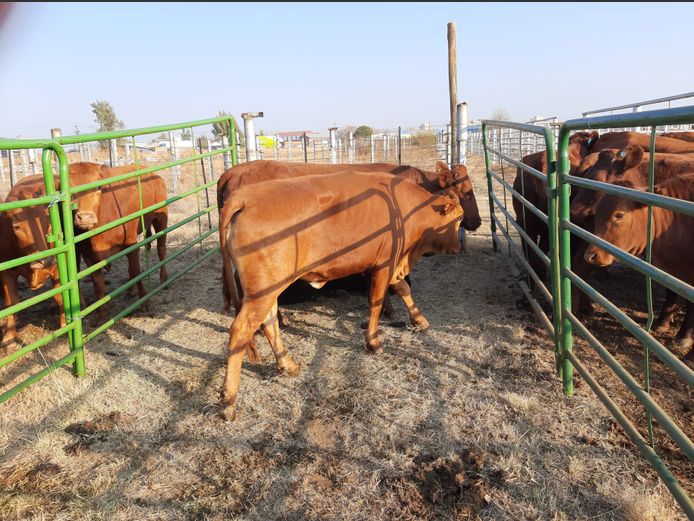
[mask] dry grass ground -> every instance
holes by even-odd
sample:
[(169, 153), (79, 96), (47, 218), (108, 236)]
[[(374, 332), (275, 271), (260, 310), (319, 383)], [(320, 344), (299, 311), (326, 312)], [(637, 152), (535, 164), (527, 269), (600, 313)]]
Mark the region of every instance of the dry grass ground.
[[(138, 312), (97, 338), (87, 348), (87, 377), (76, 380), (65, 367), (0, 406), (0, 519), (341, 519), (422, 519), (675, 520), (684, 518), (665, 488), (628, 442), (599, 401), (581, 384), (574, 398), (564, 397), (555, 374), (551, 344), (531, 314), (515, 305), (522, 295), (500, 257), (492, 252), (483, 168), (476, 159), (470, 167), (485, 224), (468, 238), (465, 254), (424, 258), (412, 274), (414, 296), (433, 326), (424, 334), (383, 322), (384, 353), (376, 357), (365, 352), (360, 324), (366, 316), (366, 297), (357, 294), (323, 295), (316, 300), (287, 306), (292, 325), (282, 333), (286, 344), (303, 369), (297, 378), (277, 376), (269, 347), (261, 342), (262, 364), (243, 364), (238, 419), (229, 424), (219, 418), (218, 395), (224, 372), (224, 352), (231, 318), (222, 312), (218, 260), (216, 256), (153, 300), (151, 313)], [(65, 352), (65, 342), (57, 342), (0, 371), (3, 386), (15, 382)], [(19, 339), (28, 341), (56, 325), (49, 302), (33, 315), (24, 315)], [(112, 288), (125, 279), (125, 268), (119, 262), (107, 276)], [(127, 296), (112, 304), (115, 309), (132, 299)], [(92, 297), (85, 283), (87, 302)]]

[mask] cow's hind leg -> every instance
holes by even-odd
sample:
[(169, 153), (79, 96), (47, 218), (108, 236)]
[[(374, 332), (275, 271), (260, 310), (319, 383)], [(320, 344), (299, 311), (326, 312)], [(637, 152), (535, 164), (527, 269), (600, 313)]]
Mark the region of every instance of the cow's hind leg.
[[(0, 354), (9, 354), (9, 351), (16, 346), (16, 315), (13, 314), (6, 317), (5, 329), (0, 347)], [(6, 307), (9, 307), (19, 302), (19, 297), (16, 285), (16, 277), (6, 272), (0, 273)]]
[(677, 336), (677, 343), (680, 348), (689, 349), (689, 351), (685, 357), (685, 361), (690, 367), (694, 367), (694, 303), (687, 301), (686, 308), (686, 315)]
[(366, 334), (366, 348), (372, 352), (377, 353), (382, 351), (382, 345), (378, 335), (378, 321), (388, 287), (389, 279), (389, 271), (386, 269), (381, 269), (372, 273), (369, 300), (369, 322)]
[[(66, 319), (63, 302), (63, 293), (57, 293), (54, 297), (55, 302), (58, 307), (59, 315), (59, 323), (60, 329), (66, 325)], [(55, 288), (60, 286), (60, 282), (59, 277), (57, 271), (51, 278), (53, 287)]]
[[(129, 279), (131, 280), (139, 276), (141, 272), (140, 267), (139, 248), (127, 254), (129, 266)], [(141, 279), (136, 284), (139, 298), (143, 298), (146, 294), (146, 290)], [(149, 309), (148, 303), (146, 300), (141, 306), (144, 311), (148, 311)]]
[(255, 332), (261, 325), (272, 310), (273, 304), (276, 300), (275, 296), (244, 302), (239, 312), (235, 317), (230, 328), (230, 334), (227, 351), (227, 363), (221, 398), (224, 409), (223, 413), (227, 420), (232, 420), (235, 415), (235, 403), (237, 398), (240, 380), (240, 372), (247, 345), (252, 339)]
[(410, 287), (405, 280), (401, 280), (390, 286), (403, 301), (407, 307), (411, 323), (418, 330), (422, 331), (428, 329), (430, 325), (426, 318), (423, 315), (412, 299)]
[(653, 325), (653, 329), (658, 332), (664, 332), (668, 330), (674, 318), (677, 306), (677, 302), (678, 298), (676, 293), (666, 288), (665, 291), (665, 298), (663, 306), (656, 321)]
[(300, 370), (299, 366), (292, 358), (283, 344), (281, 339), (279, 327), (278, 314), (278, 306), (276, 300), (270, 311), (266, 317), (262, 325), (262, 329), (268, 340), (274, 353), (276, 360), (277, 368), (279, 372), (286, 372), (290, 377), (298, 374)]
[[(166, 239), (167, 241), (167, 234), (164, 234), (157, 239), (157, 252), (159, 260), (162, 261), (166, 258), (167, 252)], [(165, 214), (160, 214), (153, 220), (152, 225), (156, 233), (166, 229), (168, 221), (168, 216)], [(168, 272), (165, 264), (160, 267), (160, 283), (165, 282), (168, 278)]]

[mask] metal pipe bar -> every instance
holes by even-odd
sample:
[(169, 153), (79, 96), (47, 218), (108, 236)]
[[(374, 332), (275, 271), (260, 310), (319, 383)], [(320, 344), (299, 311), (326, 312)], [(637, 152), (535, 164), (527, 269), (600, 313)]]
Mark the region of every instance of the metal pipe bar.
[(648, 111), (605, 116), (600, 116), (592, 118), (582, 118), (569, 120), (565, 122), (562, 128), (564, 132), (575, 130), (594, 129), (605, 129), (622, 127), (648, 126), (686, 124), (690, 124), (694, 119), (694, 106), (682, 107)]
[(13, 396), (20, 392), (30, 385), (45, 377), (56, 369), (66, 364), (73, 363), (76, 359), (79, 353), (78, 351), (72, 351), (67, 355), (46, 367), (39, 372), (31, 376), (11, 389), (0, 395), (0, 404), (8, 400)]
[(672, 419), (667, 415), (651, 396), (617, 360), (571, 311), (566, 311), (568, 317), (571, 321), (579, 335), (583, 337), (602, 359), (606, 363), (649, 413), (653, 415), (662, 427), (672, 438), (687, 458), (694, 461), (694, 444)]
[[(605, 308), (609, 314), (642, 343), (647, 343), (661, 361), (669, 367), (689, 385), (694, 387), (694, 372), (690, 369), (664, 346), (645, 331), (640, 326), (600, 293), (569, 269), (563, 269), (562, 274), (597, 303)], [(568, 319), (565, 308), (564, 312), (565, 318)]]
[(548, 224), (548, 218), (546, 214), (545, 214), (530, 202), (526, 199), (518, 192), (506, 181), (493, 171), (490, 171), (489, 174), (490, 175), (507, 189), (522, 204), (536, 216), (545, 224)]
[(621, 110), (649, 105), (694, 97), (694, 92), (689, 92), (683, 94), (649, 100), (641, 102), (634, 103), (618, 106), (611, 107), (583, 112), (581, 114), (585, 117), (589, 115), (603, 112)]
[(64, 253), (68, 250), (69, 246), (65, 244), (63, 246), (51, 248), (47, 250), (42, 251), (21, 257), (0, 263), (0, 272), (8, 270), (20, 265), (29, 263), (48, 257), (59, 254)]
[(526, 172), (532, 175), (542, 181), (546, 183), (547, 175), (527, 165), (512, 158), (507, 155), (497, 151), (493, 149), (489, 149), (493, 154), (516, 167), (520, 168)]
[(66, 284), (58, 286), (47, 291), (13, 305), (0, 310), (0, 320), (10, 315), (15, 314), (32, 306), (38, 304), (56, 296), (58, 294), (67, 291), (73, 287), (76, 283), (75, 281), (71, 281)]
[(0, 368), (5, 366), (14, 361), (39, 348), (48, 343), (57, 339), (75, 328), (77, 322), (73, 322), (50, 333), (28, 345), (21, 348), (1, 359), (0, 360)]

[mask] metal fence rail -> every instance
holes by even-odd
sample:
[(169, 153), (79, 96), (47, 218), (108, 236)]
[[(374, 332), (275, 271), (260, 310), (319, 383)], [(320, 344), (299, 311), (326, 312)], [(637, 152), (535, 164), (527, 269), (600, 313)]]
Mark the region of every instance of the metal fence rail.
[[(650, 358), (652, 354), (688, 386), (694, 386), (694, 372), (649, 333), (653, 321), (652, 280), (694, 303), (694, 288), (651, 264), (652, 234), (650, 230), (654, 206), (694, 217), (694, 202), (654, 194), (655, 165), (652, 153), (649, 166), (650, 190), (643, 191), (571, 176), (568, 152), (569, 138), (572, 132), (582, 130), (650, 127), (652, 150), (655, 143), (656, 132), (666, 126), (694, 124), (694, 107), (679, 108), (570, 120), (561, 126), (558, 137), (558, 161), (555, 162), (553, 135), (547, 128), (497, 121), (484, 121), (481, 129), (487, 174), (494, 250), (507, 249), (506, 257), (515, 257), (514, 274), (521, 267), (543, 297), (552, 303), (553, 319), (550, 329), (549, 318), (538, 304), (528, 283), (518, 277), (521, 288), (542, 323), (554, 339), (558, 371), (566, 394), (573, 395), (574, 368), (604, 404), (642, 454), (652, 465), (687, 516), (694, 519), (694, 507), (691, 499), (655, 449), (653, 419), (687, 459), (694, 462), (694, 444), (682, 427), (670, 417), (650, 394)], [(644, 260), (621, 250), (590, 232), (570, 222), (570, 194), (572, 186), (601, 192), (637, 201), (648, 206), (648, 221), (647, 246)], [(645, 328), (638, 324), (607, 298), (571, 270), (571, 239), (572, 235), (604, 250), (646, 277), (648, 319)], [(643, 345), (643, 375), (632, 375), (597, 338), (595, 333), (571, 311), (572, 286), (576, 287), (597, 303), (632, 336)], [(646, 420), (643, 431), (636, 426), (572, 350), (575, 334), (581, 337), (644, 409)], [(524, 187), (520, 192), (507, 182), (504, 175), (504, 164), (512, 165), (542, 181), (546, 186), (548, 214), (544, 214), (524, 197)], [(523, 212), (529, 211), (548, 225), (550, 251), (547, 256), (530, 239), (508, 210), (505, 199), (509, 195), (522, 204)], [(546, 175), (527, 166), (517, 159), (525, 152), (523, 146), (509, 147), (502, 137), (513, 132), (518, 143), (522, 143), (522, 132), (543, 135), (547, 151), (548, 171)], [(551, 288), (545, 287), (526, 259), (528, 251), (534, 251), (551, 272)], [(510, 232), (513, 228), (524, 247), (523, 251), (515, 244)], [(503, 198), (495, 194), (495, 187), (503, 187)], [(507, 244), (496, 234), (497, 229), (501, 230)], [(497, 210), (501, 213), (507, 225), (496, 214)], [(496, 168), (493, 159), (499, 160)]]
[[(202, 242), (218, 231), (208, 219), (208, 230), (203, 233), (202, 218), (215, 210), (217, 205), (203, 204), (200, 195), (216, 184), (216, 179), (207, 180), (204, 168), (204, 160), (213, 156), (230, 154), (232, 164), (237, 164), (234, 117), (227, 116), (167, 125), (104, 133), (31, 140), (0, 140), (0, 150), (41, 150), (45, 196), (21, 201), (0, 203), (0, 212), (31, 206), (47, 206), (52, 233), (47, 239), (51, 247), (47, 250), (34, 253), (0, 263), (0, 273), (18, 266), (51, 256), (56, 258), (60, 285), (0, 311), (0, 319), (58, 295), (62, 295), (66, 325), (0, 359), (1, 368), (63, 336), (68, 336), (69, 353), (18, 384), (0, 393), (0, 403), (5, 402), (20, 391), (63, 365), (72, 364), (76, 375), (85, 375), (84, 345), (150, 299), (176, 280), (218, 251), (217, 243), (205, 252)], [(151, 266), (148, 254), (145, 250), (145, 270), (101, 299), (81, 309), (79, 281), (116, 260), (195, 220), (198, 225), (198, 237)], [(196, 211), (180, 221), (81, 271), (77, 263), (76, 247), (81, 242), (110, 229), (136, 219), (142, 219), (146, 213), (192, 196), (196, 198)], [(185, 129), (193, 135), (193, 128), (210, 125), (215, 123), (227, 124), (230, 138), (229, 146), (206, 152), (192, 153), (187, 157), (149, 167), (139, 166), (135, 136)], [(63, 146), (116, 139), (131, 139), (137, 170), (79, 186), (70, 186), (68, 159)], [(140, 210), (76, 236), (73, 225), (73, 195), (130, 179), (136, 179), (140, 201)], [(200, 245), (200, 256), (173, 274), (164, 282), (152, 288), (130, 305), (121, 310), (88, 334), (83, 333), (83, 319), (90, 314), (163, 266), (180, 257), (196, 245)], [(190, 163), (193, 167), (193, 188), (148, 207), (142, 205), (141, 177), (167, 169), (174, 169), (174, 187), (177, 181), (178, 167)], [(54, 153), (57, 158), (60, 190), (56, 189), (52, 162)], [(198, 174), (197, 161), (201, 164), (202, 183)]]

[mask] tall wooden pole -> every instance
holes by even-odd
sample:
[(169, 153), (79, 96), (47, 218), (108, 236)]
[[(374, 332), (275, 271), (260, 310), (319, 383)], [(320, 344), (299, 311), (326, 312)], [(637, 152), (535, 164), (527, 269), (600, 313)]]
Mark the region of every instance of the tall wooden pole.
[(456, 36), (456, 25), (454, 21), (447, 24), (448, 55), (449, 90), (450, 98), (450, 122), (449, 143), (451, 150), (451, 166), (459, 164), (458, 147), (456, 142), (457, 134), (457, 81)]

